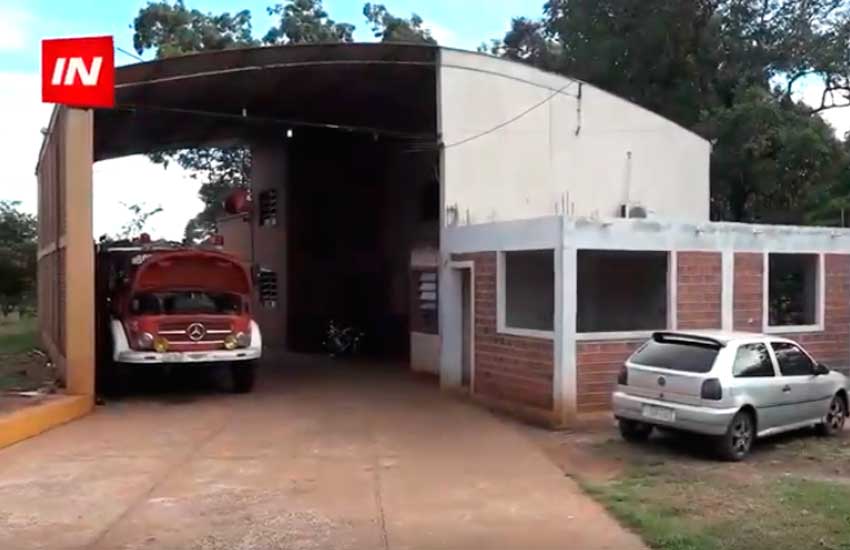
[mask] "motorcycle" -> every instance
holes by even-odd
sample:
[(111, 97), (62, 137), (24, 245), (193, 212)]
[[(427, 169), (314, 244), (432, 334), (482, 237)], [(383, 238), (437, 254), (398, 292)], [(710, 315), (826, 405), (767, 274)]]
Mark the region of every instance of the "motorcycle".
[(359, 352), (360, 342), (364, 335), (353, 327), (338, 327), (334, 321), (330, 321), (327, 329), (325, 338), (323, 342), (323, 346), (328, 352), (331, 357), (350, 355), (351, 356), (355, 355)]

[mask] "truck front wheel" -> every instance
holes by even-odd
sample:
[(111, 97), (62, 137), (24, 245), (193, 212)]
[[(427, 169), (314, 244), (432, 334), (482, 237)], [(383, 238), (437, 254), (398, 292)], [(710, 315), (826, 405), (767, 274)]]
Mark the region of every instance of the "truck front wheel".
[(248, 393), (252, 391), (254, 387), (256, 376), (256, 361), (233, 362), (230, 366), (232, 381), (233, 393)]

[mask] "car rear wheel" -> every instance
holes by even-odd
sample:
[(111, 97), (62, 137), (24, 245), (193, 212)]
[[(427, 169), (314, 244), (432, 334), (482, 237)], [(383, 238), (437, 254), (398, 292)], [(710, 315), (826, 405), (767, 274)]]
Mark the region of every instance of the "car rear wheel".
[(725, 435), (720, 438), (719, 449), (720, 454), (723, 459), (731, 461), (739, 461), (744, 459), (750, 452), (756, 436), (755, 422), (752, 414), (746, 411), (739, 411), (733, 418), (728, 427)]
[(241, 362), (232, 363), (230, 367), (234, 393), (248, 393), (252, 391), (255, 385), (256, 373), (256, 363), (253, 361)]
[(825, 418), (823, 423), (819, 425), (819, 430), (821, 434), (829, 436), (835, 435), (841, 432), (844, 428), (847, 415), (847, 404), (842, 396), (836, 394), (831, 401), (829, 410)]
[(620, 432), (624, 440), (631, 442), (644, 442), (649, 438), (653, 430), (653, 426), (649, 424), (637, 421), (626, 419), (619, 419), (619, 426)]

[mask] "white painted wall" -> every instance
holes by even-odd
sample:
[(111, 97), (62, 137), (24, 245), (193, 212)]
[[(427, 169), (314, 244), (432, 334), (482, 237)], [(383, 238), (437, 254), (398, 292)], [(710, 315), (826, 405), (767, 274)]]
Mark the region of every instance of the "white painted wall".
[[(616, 216), (619, 205), (628, 200), (649, 208), (657, 218), (695, 222), (708, 221), (710, 143), (666, 119), (594, 87), (521, 64), (475, 53), (443, 49), (439, 76), (440, 124), (445, 149), (443, 162), (445, 222), (461, 225), (525, 219), (567, 212), (572, 215), (605, 218)], [(541, 105), (512, 122), (481, 137), (474, 137), (510, 120), (537, 104)]]

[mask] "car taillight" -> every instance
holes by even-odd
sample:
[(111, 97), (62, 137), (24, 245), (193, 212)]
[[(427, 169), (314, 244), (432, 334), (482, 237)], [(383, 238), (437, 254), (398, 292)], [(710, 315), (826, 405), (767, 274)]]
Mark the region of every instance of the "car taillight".
[(722, 400), (722, 387), (718, 379), (709, 379), (704, 381), (701, 387), (701, 398), (711, 400)]
[(617, 380), (618, 385), (628, 385), (628, 367), (625, 365), (623, 365), (618, 375)]

